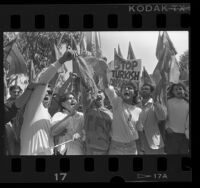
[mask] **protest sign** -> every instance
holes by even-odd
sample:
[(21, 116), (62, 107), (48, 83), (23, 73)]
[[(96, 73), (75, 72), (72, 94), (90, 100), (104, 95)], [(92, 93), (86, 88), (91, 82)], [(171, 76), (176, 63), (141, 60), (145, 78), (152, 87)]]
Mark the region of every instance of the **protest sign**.
[(126, 60), (121, 57), (117, 54), (115, 52), (115, 58), (111, 65), (108, 67), (110, 67), (109, 74), (108, 76), (110, 80), (110, 84), (117, 88), (120, 88), (122, 83), (131, 81), (136, 83), (139, 84), (141, 68), (142, 66), (141, 59), (136, 59)]

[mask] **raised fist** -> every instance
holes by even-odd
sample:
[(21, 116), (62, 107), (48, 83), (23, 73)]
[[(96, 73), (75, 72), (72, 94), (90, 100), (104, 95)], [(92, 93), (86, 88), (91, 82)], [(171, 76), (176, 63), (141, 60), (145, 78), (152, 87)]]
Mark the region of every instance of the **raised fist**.
[(70, 61), (71, 60), (77, 56), (77, 53), (71, 49), (69, 47), (62, 56), (63, 57), (58, 58), (60, 59), (58, 60), (60, 64), (62, 64), (66, 62), (66, 61)]

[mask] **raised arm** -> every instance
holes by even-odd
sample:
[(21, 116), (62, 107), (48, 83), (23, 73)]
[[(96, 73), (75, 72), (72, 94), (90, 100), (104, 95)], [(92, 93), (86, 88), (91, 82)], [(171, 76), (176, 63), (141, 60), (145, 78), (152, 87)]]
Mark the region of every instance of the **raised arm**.
[[(39, 79), (38, 83), (44, 84), (44, 86), (37, 86), (33, 92), (27, 105), (26, 108), (24, 116), (27, 117), (24, 119), (28, 119), (32, 120), (37, 121), (40, 113), (40, 107), (42, 107), (42, 101), (44, 97), (47, 86), (47, 83), (53, 78), (57, 71), (62, 65), (64, 62), (69, 61), (75, 56), (75, 53), (71, 50), (67, 51), (66, 51), (60, 59), (54, 63), (50, 65), (46, 71), (39, 77)], [(33, 113), (27, 113), (31, 111)]]
[(40, 83), (30, 83), (27, 87), (23, 94), (15, 100), (15, 104), (17, 108), (20, 108), (24, 106), (28, 101), (31, 95), (35, 88), (39, 85), (44, 85)]
[(102, 75), (103, 79), (103, 85), (105, 92), (108, 97), (110, 102), (111, 102), (112, 107), (114, 107), (116, 103), (118, 103), (117, 101), (118, 97), (115, 90), (113, 86), (109, 85), (108, 76), (107, 78), (108, 70), (108, 66), (106, 70), (104, 70), (104, 74)]
[(71, 50), (67, 50), (63, 55), (62, 57), (61, 57), (55, 62), (49, 66), (47, 70), (43, 73), (39, 79), (39, 82), (42, 83), (48, 84), (53, 77), (54, 77), (60, 67), (67, 61), (73, 60), (71, 59), (74, 58), (76, 54)]
[(165, 105), (162, 105), (157, 102), (154, 104), (155, 114), (156, 116), (159, 121), (164, 120), (166, 120), (167, 114), (167, 109), (163, 106)]

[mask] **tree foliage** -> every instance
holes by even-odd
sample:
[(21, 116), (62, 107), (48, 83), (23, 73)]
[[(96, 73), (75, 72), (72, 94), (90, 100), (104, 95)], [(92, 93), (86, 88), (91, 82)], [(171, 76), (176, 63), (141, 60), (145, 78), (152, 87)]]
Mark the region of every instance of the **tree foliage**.
[(179, 63), (182, 68), (188, 69), (189, 63), (189, 51), (188, 50), (186, 51), (181, 55), (180, 56)]
[(15, 38), (17, 37), (17, 42), (16, 40), (17, 45), (25, 60), (28, 66), (30, 61), (33, 61), (33, 63), (36, 69), (36, 71), (40, 71), (42, 69), (55, 61), (55, 54), (53, 45), (55, 44), (59, 48), (62, 44), (71, 45), (71, 39), (72, 35), (76, 40), (78, 42), (79, 42), (81, 37), (81, 32), (5, 32), (4, 35), (4, 46), (10, 41)]

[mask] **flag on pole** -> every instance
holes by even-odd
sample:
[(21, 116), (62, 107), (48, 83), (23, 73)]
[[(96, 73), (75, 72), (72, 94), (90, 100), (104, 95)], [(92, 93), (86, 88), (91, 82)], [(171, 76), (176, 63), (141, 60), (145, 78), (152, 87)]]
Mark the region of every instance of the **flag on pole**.
[[(154, 80), (157, 85), (162, 78), (161, 73), (163, 70), (166, 74), (167, 72), (167, 80), (173, 82), (178, 82), (178, 77), (180, 77), (176, 75), (180, 75), (179, 66), (175, 56), (177, 53), (171, 40), (169, 37), (168, 33), (165, 31), (164, 31), (162, 36), (161, 37), (159, 32), (157, 47), (156, 50), (156, 55), (158, 59), (158, 62), (154, 70), (153, 75)], [(160, 37), (161, 39), (159, 39)], [(162, 39), (162, 41), (160, 40)], [(161, 45), (162, 44), (164, 45)]]
[(179, 65), (177, 61), (175, 56), (177, 53), (177, 52), (167, 32), (165, 31), (164, 31), (162, 36), (161, 37), (159, 32), (157, 47), (156, 50), (156, 55), (158, 59), (158, 62), (155, 69), (154, 70), (153, 74), (153, 78), (157, 86), (156, 88), (155, 95), (155, 99), (157, 99), (158, 98), (166, 104), (166, 98), (167, 86), (170, 82), (174, 82), (175, 83), (179, 82), (179, 77), (180, 73), (179, 69)]
[(4, 48), (4, 52), (5, 58), (6, 59), (11, 50), (14, 43), (16, 42), (17, 38), (14, 39), (8, 42)]
[(152, 79), (148, 73), (144, 66), (143, 65), (143, 70), (141, 80), (143, 84), (152, 84), (150, 85), (154, 84)]
[(118, 46), (118, 55), (122, 57), (123, 58), (122, 52), (121, 51), (119, 43)]
[(23, 56), (19, 50), (16, 43), (16, 39), (14, 39), (14, 40), (8, 43), (4, 49), (5, 51), (5, 61), (8, 63), (9, 67), (9, 71), (7, 76), (9, 76), (13, 74), (26, 74), (27, 72), (27, 68), (26, 63)]
[(96, 58), (102, 57), (101, 41), (100, 34), (99, 32), (84, 32), (84, 34), (83, 32), (86, 43), (86, 47), (87, 53), (93, 55), (91, 56), (98, 57)]
[(116, 48), (114, 48), (114, 69), (118, 69), (119, 65), (120, 62), (118, 53), (117, 52)]
[(176, 58), (175, 55), (171, 57), (170, 68), (169, 78), (169, 82), (176, 83), (180, 82), (179, 81), (180, 75), (180, 67)]
[(85, 54), (87, 50), (87, 46), (85, 36), (83, 33), (82, 36), (80, 43), (80, 52), (81, 54)]
[(127, 58), (128, 60), (135, 59), (136, 59), (135, 55), (133, 51), (131, 43), (129, 41), (128, 53)]
[(76, 41), (77, 40), (73, 38), (75, 37), (71, 36), (71, 48), (76, 51), (79, 52), (78, 49), (78, 45)]
[[(92, 66), (88, 66), (90, 65), (81, 57), (76, 57), (78, 58), (75, 58), (73, 63), (76, 65), (77, 69), (77, 73), (80, 78), (82, 83), (87, 90), (90, 91), (92, 96), (96, 97), (98, 89), (97, 88), (96, 84), (94, 80), (94, 74), (95, 74), (94, 70)], [(93, 57), (92, 59), (94, 59)]]
[(156, 51), (156, 56), (158, 60), (161, 58), (164, 47), (163, 42), (163, 35), (162, 37), (159, 30), (159, 34), (157, 42)]
[(177, 52), (167, 32), (168, 31), (164, 31), (163, 34), (163, 41), (164, 45), (168, 46), (169, 50), (171, 51), (172, 55), (176, 55), (177, 53)]
[[(59, 70), (51, 80), (49, 83), (50, 84), (52, 88), (56, 87), (57, 83), (58, 85), (59, 80), (59, 76), (60, 72), (64, 72), (65, 70), (64, 71), (65, 64), (63, 64)], [(55, 61), (59, 59), (62, 55), (60, 51), (54, 43), (53, 45), (53, 49), (54, 59), (53, 57), (54, 61)]]

